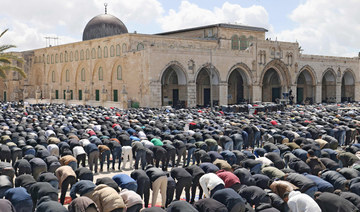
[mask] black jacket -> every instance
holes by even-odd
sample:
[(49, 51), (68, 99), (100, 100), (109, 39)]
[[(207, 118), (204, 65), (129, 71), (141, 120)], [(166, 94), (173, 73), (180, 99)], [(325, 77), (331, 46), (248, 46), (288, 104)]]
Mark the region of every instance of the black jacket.
[(248, 169), (243, 168), (239, 168), (237, 169), (233, 172), (239, 179), (242, 185), (243, 184), (249, 186), (251, 186), (256, 185), (256, 181), (255, 180), (251, 174)]
[(258, 207), (260, 204), (265, 203), (271, 204), (271, 200), (267, 193), (262, 189), (260, 187), (254, 186), (249, 186), (240, 190), (239, 193), (241, 197), (245, 198), (250, 205), (255, 205), (255, 207)]
[(214, 199), (210, 198), (206, 198), (198, 200), (194, 203), (194, 207), (200, 212), (228, 212), (228, 210), (225, 205), (221, 203)]
[(151, 181), (152, 182), (153, 182), (160, 177), (165, 176), (166, 176), (166, 173), (160, 169), (155, 167), (148, 167), (146, 170), (146, 174), (147, 174)]
[(286, 181), (288, 181), (299, 188), (302, 193), (306, 192), (308, 189), (314, 186), (316, 186), (316, 183), (310, 179), (303, 175), (296, 173), (291, 173), (286, 177)]
[(360, 210), (353, 204), (349, 201), (335, 194), (327, 192), (323, 192), (325, 193), (321, 193), (315, 200), (323, 212), (324, 211), (329, 212), (333, 211), (340, 212), (355, 212)]
[(239, 206), (235, 206), (237, 207), (244, 208), (245, 210), (245, 206), (246, 200), (244, 199), (237, 193), (233, 189), (229, 188), (226, 188), (219, 190), (214, 193), (212, 198), (220, 202), (226, 206), (229, 211), (231, 211), (233, 207), (237, 204), (241, 204)]

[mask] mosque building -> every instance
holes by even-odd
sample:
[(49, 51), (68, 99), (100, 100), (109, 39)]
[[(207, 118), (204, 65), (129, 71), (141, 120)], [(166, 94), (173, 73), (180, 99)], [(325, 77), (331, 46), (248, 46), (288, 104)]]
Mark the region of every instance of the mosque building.
[(284, 99), (283, 94), (291, 91), (296, 103), (307, 103), (360, 101), (359, 57), (334, 57), (302, 54), (301, 48), (298, 43), (275, 41), (266, 39), (266, 29), (257, 27), (223, 23), (178, 30), (151, 35), (147, 34), (129, 33), (124, 23), (116, 17), (106, 13), (95, 17), (88, 22), (83, 32), (83, 40), (79, 42), (20, 52), (15, 53), (24, 58), (25, 62), (21, 65), (28, 77), (23, 79), (16, 73), (9, 72), (6, 80), (0, 80), (0, 99), (6, 101), (48, 102), (126, 108), (131, 107), (159, 107), (163, 106), (192, 107), (199, 105), (224, 105), (248, 102), (272, 102), (278, 99)]

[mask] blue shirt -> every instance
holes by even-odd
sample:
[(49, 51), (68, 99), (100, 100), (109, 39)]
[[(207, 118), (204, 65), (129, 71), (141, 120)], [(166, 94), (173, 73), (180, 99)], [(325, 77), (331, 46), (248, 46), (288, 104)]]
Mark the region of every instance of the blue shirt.
[(80, 180), (80, 181), (76, 183), (71, 187), (70, 194), (71, 198), (74, 199), (78, 196), (76, 196), (77, 192), (81, 196), (91, 191), (93, 191), (96, 186), (92, 181), (88, 180)]
[(112, 179), (117, 183), (119, 187), (123, 188), (124, 185), (131, 183), (136, 183), (136, 181), (128, 175), (126, 174), (118, 174), (112, 177)]

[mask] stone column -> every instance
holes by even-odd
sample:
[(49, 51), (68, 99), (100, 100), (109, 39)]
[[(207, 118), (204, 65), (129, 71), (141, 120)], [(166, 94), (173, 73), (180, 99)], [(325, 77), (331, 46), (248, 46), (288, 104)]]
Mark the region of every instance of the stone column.
[(104, 85), (103, 84), (102, 93), (102, 101), (105, 102), (107, 101), (107, 98), (108, 92)]
[(223, 105), (227, 105), (228, 103), (228, 83), (226, 82), (221, 82), (219, 85), (219, 106)]
[(252, 102), (261, 101), (262, 101), (262, 90), (261, 86), (257, 85), (253, 85), (252, 88), (253, 88), (252, 97)]
[(187, 107), (195, 107), (196, 105), (196, 86), (195, 82), (189, 82), (187, 85)]
[(150, 82), (150, 97), (151, 95), (150, 103), (150, 107), (160, 108), (162, 105), (161, 84), (159, 81), (154, 81)]
[(121, 97), (122, 108), (124, 109), (128, 109), (128, 94), (126, 90), (125, 86), (124, 84), (121, 94), (122, 94)]
[(38, 86), (35, 92), (36, 103), (38, 103), (38, 102), (41, 97), (41, 90)]
[(336, 83), (336, 102), (341, 102), (341, 82), (339, 83), (340, 82)]
[(354, 93), (355, 91), (354, 96), (354, 101), (360, 101), (360, 82), (355, 82), (355, 86), (354, 91), (355, 89)]
[(89, 101), (90, 99), (90, 92), (88, 88), (86, 86), (85, 88), (84, 95), (84, 99), (85, 101)]
[(315, 98), (314, 103), (321, 103), (322, 99), (322, 84), (317, 84), (315, 87)]
[(292, 91), (293, 100), (293, 104), (296, 104), (297, 102), (297, 85), (291, 85), (290, 88)]

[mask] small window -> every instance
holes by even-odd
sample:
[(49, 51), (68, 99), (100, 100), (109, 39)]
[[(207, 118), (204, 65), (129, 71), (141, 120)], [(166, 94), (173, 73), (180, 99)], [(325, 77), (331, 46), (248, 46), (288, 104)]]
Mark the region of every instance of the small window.
[(125, 53), (127, 48), (127, 45), (124, 43), (122, 46), (122, 52)]
[(59, 54), (56, 54), (55, 57), (55, 63), (58, 63), (58, 58), (59, 60), (58, 55)]
[(60, 63), (64, 62), (63, 61), (63, 53), (60, 53)]
[(104, 50), (104, 58), (107, 58), (108, 56), (108, 49), (105, 45)]
[(144, 49), (144, 45), (141, 43), (140, 42), (137, 46), (137, 50), (139, 51)]
[(84, 50), (81, 50), (80, 53), (80, 60), (84, 60)]
[(98, 58), (100, 59), (102, 56), (102, 51), (100, 45), (98, 48)]
[(248, 43), (247, 39), (243, 34), (240, 38), (240, 50), (246, 50), (248, 46)]
[(51, 55), (51, 64), (54, 64), (54, 55)]
[(233, 35), (231, 39), (231, 49), (234, 50), (239, 50), (239, 40), (237, 35)]
[(120, 56), (120, 45), (118, 45), (120, 44), (116, 45), (116, 56)]
[(78, 61), (79, 59), (78, 49), (77, 51), (76, 49), (75, 54), (75, 61)]
[(113, 57), (115, 56), (115, 49), (113, 45), (110, 47), (110, 56)]
[(99, 81), (102, 81), (103, 79), (103, 71), (102, 67), (100, 67), (98, 73), (99, 77), (98, 75), (99, 79)]
[(87, 60), (90, 59), (90, 52), (88, 48), (86, 51), (86, 58)]
[(122, 80), (122, 69), (120, 65), (117, 67), (117, 80)]
[(96, 58), (96, 52), (94, 48), (93, 48), (91, 52), (91, 58), (94, 59)]
[(66, 70), (66, 82), (69, 82), (70, 80), (70, 74), (69, 70)]
[(85, 70), (84, 67), (81, 71), (81, 81), (85, 81)]
[(47, 64), (51, 63), (50, 62), (50, 57), (51, 56), (47, 55)]
[(71, 50), (70, 55), (70, 62), (74, 61), (73, 60), (73, 52)]
[(55, 82), (55, 71), (52, 71), (52, 82)]
[(68, 54), (69, 53), (65, 52), (65, 62), (68, 62)]

